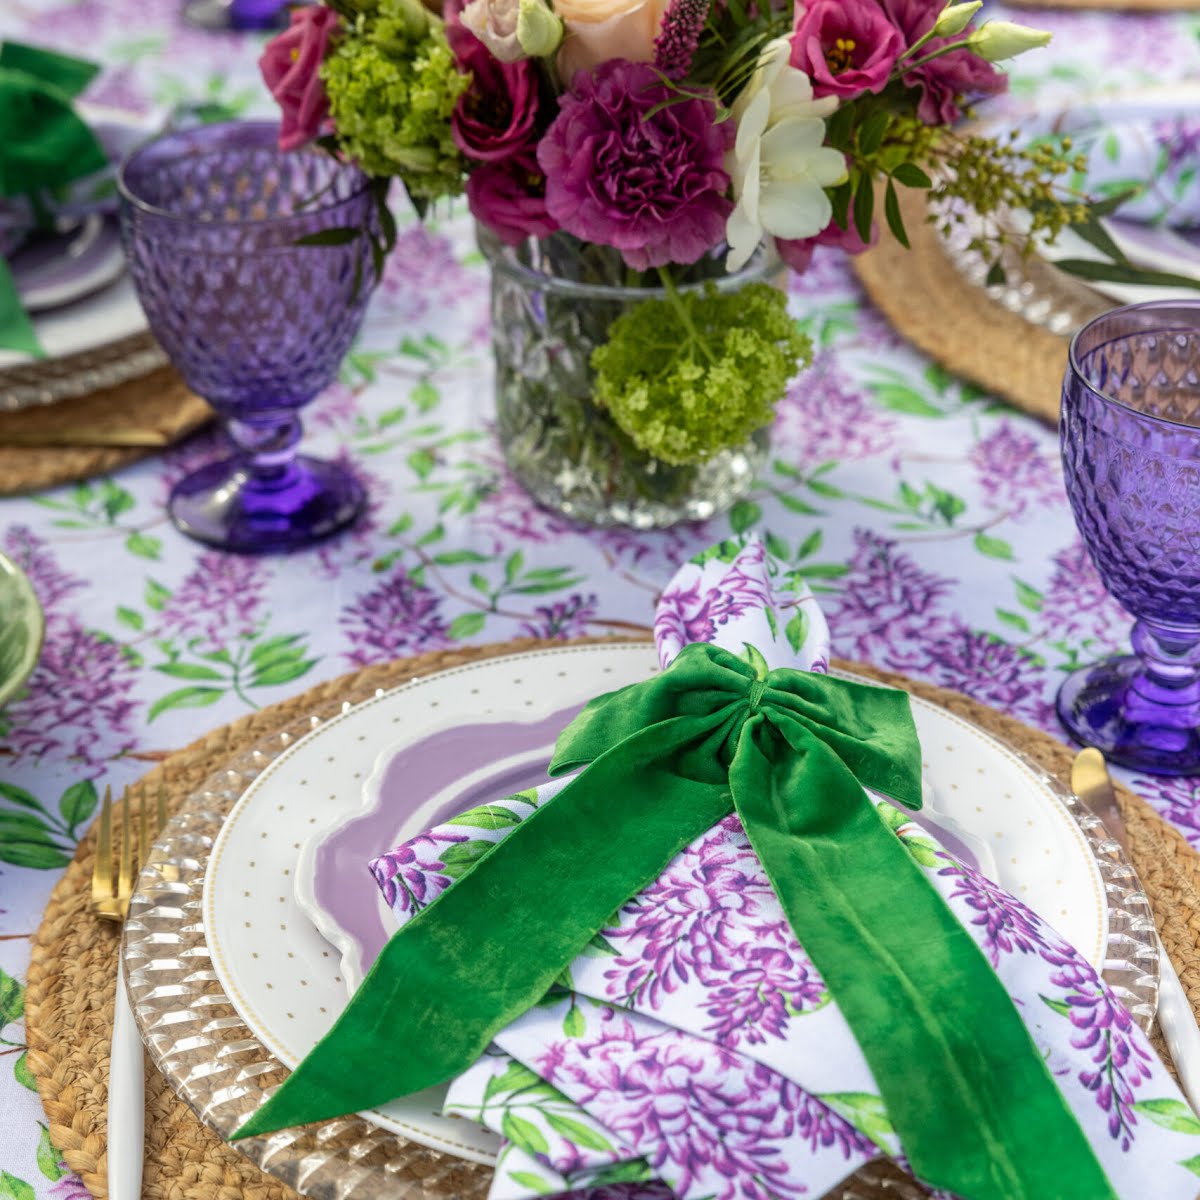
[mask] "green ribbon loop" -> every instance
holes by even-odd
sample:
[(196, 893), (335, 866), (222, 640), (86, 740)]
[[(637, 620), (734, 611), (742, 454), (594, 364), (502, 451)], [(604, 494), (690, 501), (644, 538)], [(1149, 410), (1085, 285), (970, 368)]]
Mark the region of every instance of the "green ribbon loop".
[(477, 1059), (496, 1033), (535, 1004), (619, 907), (653, 881), (680, 850), (735, 810), (800, 942), (826, 981), (866, 1058), (909, 1162), (923, 1181), (972, 1200), (1114, 1200), (1114, 1193), (1005, 990), (981, 951), (874, 809), (865, 786), (916, 810), (921, 804), (920, 749), (906, 693), (780, 668), (761, 678), (746, 661), (710, 644), (692, 644), (659, 676), (592, 701), (559, 738), (550, 773), (587, 768), (475, 863), (457, 882), (395, 934), (335, 1026), (264, 1106), (235, 1133), (235, 1139), (366, 1108), (453, 1078)]

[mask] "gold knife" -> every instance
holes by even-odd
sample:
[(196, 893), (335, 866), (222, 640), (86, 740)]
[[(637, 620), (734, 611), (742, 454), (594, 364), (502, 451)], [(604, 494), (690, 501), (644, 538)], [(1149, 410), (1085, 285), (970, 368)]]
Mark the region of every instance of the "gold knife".
[[(1163, 943), (1156, 935), (1160, 970), (1158, 1020), (1163, 1036), (1178, 1072), (1182, 1087), (1194, 1110), (1200, 1114), (1200, 1030), (1190, 1003)], [(1071, 772), (1071, 788), (1084, 805), (1101, 820), (1110, 836), (1118, 842), (1132, 866), (1127, 832), (1103, 754), (1094, 748), (1088, 748), (1076, 755)]]

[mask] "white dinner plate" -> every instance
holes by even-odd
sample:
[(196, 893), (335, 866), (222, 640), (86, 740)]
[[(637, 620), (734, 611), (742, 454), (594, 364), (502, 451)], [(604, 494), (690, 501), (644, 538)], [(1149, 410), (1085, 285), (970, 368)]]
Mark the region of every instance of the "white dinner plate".
[[(346, 979), (336, 950), (305, 916), (294, 891), (303, 844), (321, 831), (358, 821), (368, 840), (342, 839), (338, 847), (346, 897), (383, 922), (367, 860), (474, 800), (482, 787), (504, 792), (536, 763), (537, 754), (507, 753), (482, 769), (471, 765), (470, 747), (488, 734), (484, 727), (545, 724), (597, 694), (644, 679), (658, 668), (654, 651), (643, 643), (563, 647), (489, 660), (430, 675), (347, 710), (290, 747), (257, 777), (235, 806), (213, 846), (205, 882), (202, 911), (209, 949), (219, 981), (249, 1029), (288, 1067), (294, 1066), (328, 1029), (347, 1002)], [(1036, 910), (1098, 966), (1105, 959), (1108, 919), (1101, 874), (1085, 837), (1051, 784), (1018, 755), (971, 723), (915, 697), (912, 701), (927, 774), (942, 810), (965, 830), (987, 839), (1003, 885)], [(363, 1114), (367, 1119), (418, 1142), (484, 1163), (493, 1163), (497, 1139), (474, 1124), (440, 1116), (441, 1088)], [(400, 775), (422, 786), (389, 799), (388, 837), (376, 845), (381, 828), (364, 820), (364, 787), (381, 753), (387, 761), (419, 743), (442, 764), (440, 770), (406, 768)], [(311, 871), (311, 850), (302, 864)]]

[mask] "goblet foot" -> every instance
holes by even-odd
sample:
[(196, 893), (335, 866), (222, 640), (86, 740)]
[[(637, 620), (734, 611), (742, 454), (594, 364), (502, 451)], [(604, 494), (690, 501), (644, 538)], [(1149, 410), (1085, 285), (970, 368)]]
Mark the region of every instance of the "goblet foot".
[(184, 9), (184, 18), (190, 24), (208, 30), (237, 30), (244, 31), (281, 29), (288, 24), (288, 11), (281, 0), (187, 0)]
[(341, 466), (299, 455), (275, 474), (264, 478), (251, 474), (244, 458), (235, 457), (206, 465), (181, 481), (173, 490), (167, 506), (173, 523), (186, 535), (229, 551), (245, 553), (279, 553), (307, 546), (345, 528), (362, 512), (366, 494), (358, 481)]
[(1169, 692), (1146, 678), (1146, 664), (1135, 655), (1112, 657), (1070, 673), (1057, 694), (1058, 717), (1078, 742), (1100, 749), (1111, 762), (1150, 774), (1185, 775), (1200, 773), (1200, 685)]

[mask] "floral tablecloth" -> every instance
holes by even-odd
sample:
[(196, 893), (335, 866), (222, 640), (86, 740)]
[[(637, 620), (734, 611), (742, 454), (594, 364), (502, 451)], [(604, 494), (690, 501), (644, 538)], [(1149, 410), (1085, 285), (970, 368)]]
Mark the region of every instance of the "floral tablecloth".
[[(799, 568), (822, 595), (838, 652), (959, 690), (1057, 734), (1052, 698), (1064, 668), (1127, 644), (1129, 620), (1105, 594), (1077, 538), (1064, 495), (1055, 434), (946, 374), (903, 344), (864, 300), (843, 260), (823, 253), (794, 285), (793, 305), (818, 347), (815, 363), (793, 386), (777, 417), (773, 459), (752, 496), (720, 520), (655, 535), (586, 531), (536, 508), (505, 473), (491, 427), (486, 269), (460, 213), (404, 228), (361, 338), (335, 385), (305, 414), (309, 446), (351, 462), (371, 490), (370, 512), (350, 534), (316, 551), (279, 559), (230, 558), (182, 539), (163, 517), (171, 483), (217, 448), (209, 434), (112, 477), (2, 504), (0, 547), (28, 571), (47, 614), (47, 642), (29, 690), (0, 716), (0, 1200), (87, 1195), (50, 1143), (24, 1053), (22, 980), (40, 913), (108, 783), (117, 791), (156, 761), (215, 726), (355, 667), (459, 643), (647, 631), (656, 593), (680, 562), (730, 529), (763, 528), (773, 552)], [(258, 38), (201, 32), (180, 24), (180, 0), (4, 0), (0, 34), (99, 58), (107, 68), (89, 94), (97, 102), (139, 109), (191, 101), (222, 105), (235, 113), (269, 110), (255, 71)], [(1050, 101), (1087, 89), (1121, 90), (1194, 77), (1200, 66), (1200, 17), (1037, 12), (1057, 44), (1022, 59), (1012, 99)], [(1200, 781), (1132, 778), (1133, 787), (1200, 844)]]

